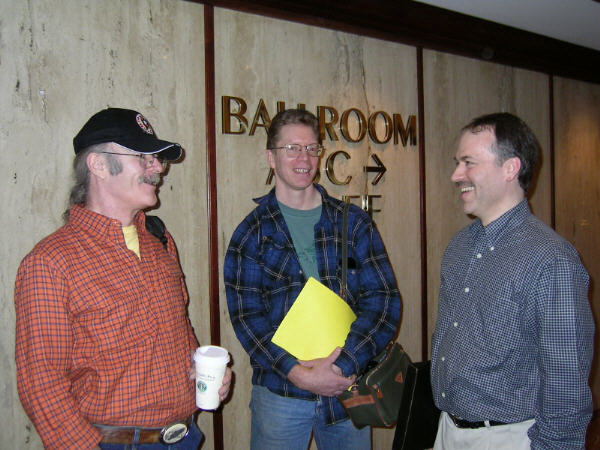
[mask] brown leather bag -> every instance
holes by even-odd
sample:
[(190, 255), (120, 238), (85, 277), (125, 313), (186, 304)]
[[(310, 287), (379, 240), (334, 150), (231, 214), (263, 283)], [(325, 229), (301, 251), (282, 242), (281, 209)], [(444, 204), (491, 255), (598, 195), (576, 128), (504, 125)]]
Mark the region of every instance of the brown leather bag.
[(365, 426), (391, 427), (396, 424), (401, 403), (406, 391), (410, 391), (412, 387), (406, 388), (406, 376), (412, 363), (409, 357), (398, 343), (389, 344), (385, 351), (375, 357), (352, 386), (338, 397), (356, 427), (361, 428)]

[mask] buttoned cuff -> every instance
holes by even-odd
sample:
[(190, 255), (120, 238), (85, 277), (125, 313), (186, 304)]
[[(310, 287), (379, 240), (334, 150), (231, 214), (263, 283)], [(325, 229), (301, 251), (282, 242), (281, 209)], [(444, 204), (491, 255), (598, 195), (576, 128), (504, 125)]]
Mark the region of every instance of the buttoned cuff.
[(287, 378), (288, 373), (290, 372), (293, 367), (299, 364), (297, 359), (291, 355), (285, 352), (280, 358), (276, 360), (272, 367), (274, 371), (275, 371), (281, 376)]
[(352, 354), (348, 352), (343, 348), (339, 356), (334, 363), (337, 366), (341, 369), (342, 373), (346, 378), (352, 375), (357, 375), (359, 371), (358, 363)]

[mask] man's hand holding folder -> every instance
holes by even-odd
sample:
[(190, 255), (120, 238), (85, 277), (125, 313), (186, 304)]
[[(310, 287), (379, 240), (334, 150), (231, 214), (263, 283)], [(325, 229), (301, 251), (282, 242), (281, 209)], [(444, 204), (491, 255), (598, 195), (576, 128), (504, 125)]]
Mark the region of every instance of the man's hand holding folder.
[(288, 374), (288, 379), (297, 386), (304, 389), (319, 395), (328, 396), (336, 396), (340, 394), (350, 386), (355, 380), (356, 376), (346, 377), (343, 376), (340, 368), (334, 364), (342, 349), (337, 346), (330, 355), (324, 358), (319, 358), (307, 361), (299, 361), (299, 365), (294, 367)]
[(324, 396), (337, 396), (351, 385), (357, 377), (344, 377), (340, 368), (334, 364), (340, 354), (352, 323), (356, 320), (356, 316), (348, 304), (335, 293), (313, 278), (309, 278), (305, 286), (281, 323), (271, 341), (298, 358), (299, 362), (288, 374), (288, 379), (300, 388)]

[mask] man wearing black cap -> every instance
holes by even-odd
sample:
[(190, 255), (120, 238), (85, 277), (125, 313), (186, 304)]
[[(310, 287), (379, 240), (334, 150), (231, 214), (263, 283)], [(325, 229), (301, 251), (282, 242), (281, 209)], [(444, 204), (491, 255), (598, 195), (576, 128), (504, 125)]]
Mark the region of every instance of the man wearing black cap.
[[(22, 262), (18, 272), (15, 291), (17, 380), (21, 401), (46, 447), (51, 449), (124, 448), (159, 449), (177, 443), (178, 449), (197, 449), (203, 436), (194, 421), (195, 391), (190, 375), (191, 355), (198, 345), (187, 314), (188, 297), (173, 238), (164, 231), (163, 242), (147, 230), (145, 211), (157, 203), (156, 189), (167, 164), (180, 158), (183, 151), (179, 144), (158, 139), (151, 125), (142, 114), (132, 110), (109, 108), (94, 114), (74, 139), (75, 159), (75, 183), (71, 193), (66, 225), (40, 242)], [(231, 373), (228, 369), (220, 394), (223, 400), (228, 394)]]

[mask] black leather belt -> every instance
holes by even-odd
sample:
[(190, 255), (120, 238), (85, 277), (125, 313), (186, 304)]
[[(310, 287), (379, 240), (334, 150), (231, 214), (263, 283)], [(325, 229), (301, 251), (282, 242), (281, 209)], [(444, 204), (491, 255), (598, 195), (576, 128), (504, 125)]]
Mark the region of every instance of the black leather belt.
[[(473, 422), (468, 421), (460, 418), (448, 413), (448, 415), (451, 419), (455, 425), (455, 426), (459, 428), (474, 429), (485, 427), (487, 426), (485, 421)], [(491, 420), (486, 422), (491, 426), (507, 425), (507, 423), (496, 421)]]

